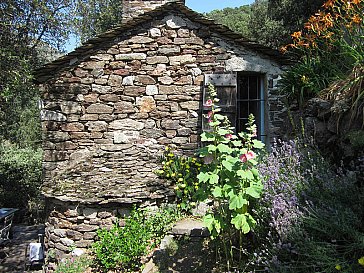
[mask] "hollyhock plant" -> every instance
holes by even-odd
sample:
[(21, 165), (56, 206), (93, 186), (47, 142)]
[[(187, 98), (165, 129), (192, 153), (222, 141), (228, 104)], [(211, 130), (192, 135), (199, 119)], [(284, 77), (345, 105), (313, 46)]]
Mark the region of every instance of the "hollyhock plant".
[(207, 113), (208, 123), (212, 122), (213, 113), (214, 112), (210, 111)]
[[(264, 144), (252, 137), (252, 133), (255, 127), (254, 122), (254, 116), (250, 114), (247, 126), (247, 132), (238, 133), (239, 137), (235, 136), (228, 117), (220, 114), (218, 105), (215, 105), (216, 99), (216, 91), (212, 85), (209, 89), (212, 98), (211, 105), (211, 113), (206, 116), (211, 117), (210, 130), (206, 131), (201, 134), (201, 141), (206, 144), (199, 151), (199, 155), (204, 161), (205, 165), (203, 165), (200, 172), (197, 177), (200, 188), (197, 194), (201, 197), (199, 200), (205, 202), (208, 200), (213, 201), (214, 205), (213, 209), (204, 216), (204, 224), (208, 229), (213, 239), (218, 239), (217, 241), (222, 242), (228, 269), (234, 258), (238, 255), (242, 256), (241, 248), (235, 248), (232, 244), (233, 236), (242, 236), (248, 233), (254, 228), (256, 221), (251, 213), (251, 203), (260, 198), (263, 187), (259, 173), (260, 172), (256, 169), (257, 161), (252, 159), (257, 158), (256, 152), (263, 148)], [(238, 249), (239, 253), (234, 252)], [(210, 105), (209, 101), (205, 103)]]

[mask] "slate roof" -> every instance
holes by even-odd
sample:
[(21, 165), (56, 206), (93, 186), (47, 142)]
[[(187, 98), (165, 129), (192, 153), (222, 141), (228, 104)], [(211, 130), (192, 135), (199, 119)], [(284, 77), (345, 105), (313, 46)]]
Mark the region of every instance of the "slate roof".
[(279, 51), (247, 39), (240, 34), (233, 31), (229, 28), (210, 19), (199, 13), (192, 10), (179, 2), (170, 2), (159, 7), (153, 10), (132, 18), (123, 21), (121, 25), (90, 39), (73, 51), (62, 57), (37, 69), (34, 73), (36, 83), (41, 83), (47, 80), (53, 76), (55, 72), (71, 65), (78, 61), (83, 55), (92, 53), (95, 50), (97, 50), (98, 46), (108, 43), (113, 39), (125, 32), (133, 29), (137, 26), (162, 15), (178, 11), (183, 14), (192, 21), (211, 27), (217, 33), (225, 37), (232, 39), (237, 43), (248, 49), (264, 55), (281, 64), (289, 64), (291, 63), (290, 59), (282, 55)]

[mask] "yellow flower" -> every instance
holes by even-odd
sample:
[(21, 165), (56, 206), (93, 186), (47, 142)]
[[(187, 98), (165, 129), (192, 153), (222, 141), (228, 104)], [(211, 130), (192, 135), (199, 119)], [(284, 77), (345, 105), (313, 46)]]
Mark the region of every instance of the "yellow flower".
[(303, 83), (307, 83), (308, 81), (308, 77), (307, 77), (304, 75), (301, 76), (301, 80)]
[(358, 259), (358, 263), (364, 267), (364, 256), (362, 256), (362, 257)]
[(336, 270), (340, 271), (342, 268), (338, 263), (335, 267)]

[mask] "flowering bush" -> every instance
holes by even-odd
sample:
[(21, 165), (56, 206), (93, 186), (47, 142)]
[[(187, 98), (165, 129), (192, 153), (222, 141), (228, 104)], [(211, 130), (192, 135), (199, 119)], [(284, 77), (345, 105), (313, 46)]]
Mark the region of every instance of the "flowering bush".
[(201, 168), (202, 163), (198, 158), (192, 157), (182, 156), (175, 154), (171, 148), (167, 146), (165, 149), (162, 159), (162, 169), (155, 172), (158, 176), (164, 178), (168, 179), (174, 183), (174, 189), (176, 194), (178, 207), (185, 211), (189, 211), (196, 206), (197, 199), (196, 192), (199, 188), (199, 184), (197, 179), (197, 175)]
[(247, 132), (242, 132), (236, 135), (227, 117), (220, 115), (216, 91), (211, 84), (208, 89), (210, 97), (204, 103), (204, 107), (210, 108), (206, 115), (210, 130), (201, 134), (201, 140), (205, 145), (198, 152), (199, 159), (191, 157), (183, 157), (175, 155), (167, 147), (163, 158), (163, 169), (155, 171), (158, 175), (172, 180), (175, 184), (176, 194), (182, 208), (186, 210), (196, 205), (196, 201), (202, 202), (213, 201), (213, 209), (204, 216), (204, 222), (213, 239), (222, 243), (223, 250), (229, 269), (235, 258), (234, 249), (239, 249), (240, 259), (242, 255), (240, 246), (233, 246), (236, 237), (242, 238), (242, 234), (247, 234), (252, 230), (256, 222), (252, 215), (250, 206), (253, 201), (260, 198), (261, 192), (263, 187), (260, 178), (259, 172), (256, 167), (258, 163), (259, 151), (265, 145), (255, 138), (257, 131), (253, 115), (250, 116), (247, 126)]
[(307, 143), (278, 141), (273, 144), (271, 151), (259, 166), (264, 182), (264, 191), (255, 212), (258, 217), (254, 245), (249, 244), (246, 248), (250, 258), (247, 264), (249, 268), (260, 269), (275, 273), (282, 272), (302, 273), (307, 272), (334, 272), (338, 270), (345, 272), (361, 272), (359, 260), (364, 250), (362, 219), (362, 212), (364, 208), (364, 197), (363, 190), (356, 185), (354, 177), (339, 170), (333, 171), (332, 167)]
[(364, 28), (364, 17), (363, 13), (364, 3), (362, 0), (328, 0), (323, 5), (321, 11), (310, 17), (303, 30), (295, 32), (291, 35), (293, 40), (292, 43), (282, 48), (283, 52), (289, 50), (300, 56), (300, 60), (290, 69), (284, 74), (281, 82), (282, 88), (282, 92), (302, 103), (308, 98), (310, 98), (329, 86), (332, 83), (340, 79), (344, 79), (355, 66), (363, 67), (364, 47), (364, 38), (363, 34)]

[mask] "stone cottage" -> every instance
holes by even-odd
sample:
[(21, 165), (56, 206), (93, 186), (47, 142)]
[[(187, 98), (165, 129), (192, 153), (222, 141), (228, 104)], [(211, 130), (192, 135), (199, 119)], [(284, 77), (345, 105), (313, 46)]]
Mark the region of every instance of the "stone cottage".
[(266, 141), (275, 136), (284, 121), (284, 108), (278, 97), (276, 85), (286, 61), (278, 52), (250, 41), (229, 29), (210, 20), (186, 7), (184, 1), (160, 0), (124, 0), (124, 17), (121, 25), (88, 41), (71, 53), (43, 67), (36, 72), (36, 80), (44, 93), (41, 114), (43, 133), (44, 165), (44, 184), (43, 188), (48, 210), (46, 233), (48, 248), (60, 253), (69, 253), (71, 246), (86, 248), (93, 242), (98, 228), (111, 225), (115, 218), (127, 214), (132, 204), (155, 205), (173, 196), (170, 185), (156, 176), (153, 171), (160, 167), (159, 156), (166, 145), (171, 145), (181, 152), (190, 153), (198, 147), (200, 133), (204, 124), (202, 101), (207, 98), (206, 86), (210, 81), (216, 86), (221, 99), (220, 106), (239, 130), (243, 127), (250, 112), (256, 114), (260, 139)]

